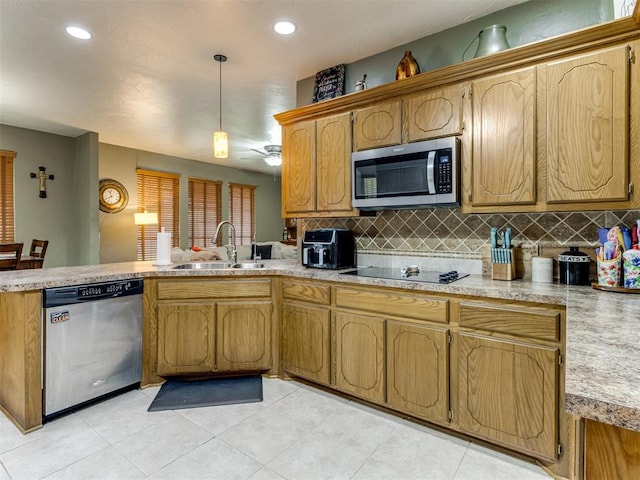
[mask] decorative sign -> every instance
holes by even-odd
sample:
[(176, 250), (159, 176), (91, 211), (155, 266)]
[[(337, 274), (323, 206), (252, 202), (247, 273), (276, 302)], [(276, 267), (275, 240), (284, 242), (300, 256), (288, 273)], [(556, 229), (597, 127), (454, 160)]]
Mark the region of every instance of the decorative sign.
[(312, 102), (314, 103), (333, 98), (335, 98), (344, 94), (345, 78), (345, 65), (341, 64), (324, 70), (317, 73), (315, 77), (315, 82)]

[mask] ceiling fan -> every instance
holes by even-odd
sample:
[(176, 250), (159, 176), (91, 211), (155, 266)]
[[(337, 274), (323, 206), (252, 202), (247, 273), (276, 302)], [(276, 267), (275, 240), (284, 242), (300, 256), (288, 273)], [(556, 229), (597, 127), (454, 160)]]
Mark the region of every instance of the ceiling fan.
[(281, 153), (282, 149), (281, 145), (264, 145), (264, 151), (255, 149), (250, 149), (262, 155), (265, 162), (269, 165), (273, 167), (279, 166), (282, 164), (282, 160)]

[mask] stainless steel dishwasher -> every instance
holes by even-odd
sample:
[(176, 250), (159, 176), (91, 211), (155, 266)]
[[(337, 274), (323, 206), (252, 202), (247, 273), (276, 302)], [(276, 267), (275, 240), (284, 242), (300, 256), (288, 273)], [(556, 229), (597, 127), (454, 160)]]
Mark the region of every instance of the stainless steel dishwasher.
[(65, 412), (79, 405), (116, 391), (138, 384), (141, 380), (142, 302), (143, 280), (131, 279), (48, 289), (44, 289), (44, 328), (43, 353), (44, 367), (43, 390), (43, 412), (45, 418)]

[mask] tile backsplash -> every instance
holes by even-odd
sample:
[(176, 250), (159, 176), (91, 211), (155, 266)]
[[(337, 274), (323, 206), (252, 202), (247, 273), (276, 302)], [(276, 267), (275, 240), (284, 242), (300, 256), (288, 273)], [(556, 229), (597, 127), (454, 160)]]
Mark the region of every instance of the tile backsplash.
[(625, 225), (630, 227), (640, 216), (640, 210), (610, 211), (591, 211), (535, 213), (462, 214), (458, 207), (415, 210), (392, 210), (379, 212), (376, 216), (345, 218), (317, 218), (301, 219), (300, 226), (302, 232), (322, 228), (348, 228), (354, 232), (358, 253), (428, 256), (446, 256), (487, 260), (490, 243), (490, 230), (493, 225), (501, 230), (508, 226), (512, 228), (514, 246), (519, 248), (525, 271), (532, 255), (540, 255), (570, 246), (577, 246), (591, 252), (598, 243), (597, 229), (603, 226)]

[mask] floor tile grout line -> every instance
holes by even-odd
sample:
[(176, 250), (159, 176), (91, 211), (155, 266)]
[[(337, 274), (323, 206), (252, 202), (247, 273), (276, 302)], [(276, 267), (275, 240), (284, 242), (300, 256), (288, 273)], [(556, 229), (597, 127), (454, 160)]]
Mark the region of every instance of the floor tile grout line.
[(456, 477), (465, 458), (470, 448), (471, 442), (467, 442), (464, 453), (461, 457), (459, 462), (453, 475), (450, 480), (456, 480)]

